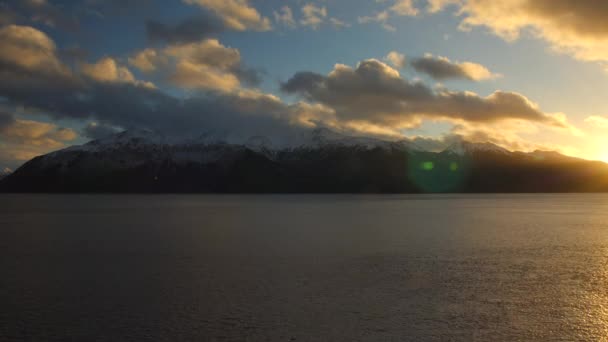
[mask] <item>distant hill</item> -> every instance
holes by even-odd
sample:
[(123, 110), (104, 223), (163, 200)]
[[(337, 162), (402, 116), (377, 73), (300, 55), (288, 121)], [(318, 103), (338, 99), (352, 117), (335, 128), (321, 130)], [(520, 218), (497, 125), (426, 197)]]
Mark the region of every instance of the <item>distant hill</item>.
[(473, 192), (477, 193), (512, 192), (608, 192), (608, 164), (567, 157), (557, 153), (537, 151), (532, 153), (512, 152), (490, 143), (482, 144), (459, 142), (440, 152), (429, 152), (410, 141), (390, 142), (368, 138), (349, 137), (324, 129), (316, 129), (290, 145), (275, 145), (267, 137), (253, 137), (243, 144), (230, 144), (209, 136), (203, 136), (193, 139), (178, 139), (147, 131), (129, 131), (79, 146), (75, 146), (32, 159), (14, 172), (0, 180), (0, 192), (93, 192), (140, 193), (390, 193)]

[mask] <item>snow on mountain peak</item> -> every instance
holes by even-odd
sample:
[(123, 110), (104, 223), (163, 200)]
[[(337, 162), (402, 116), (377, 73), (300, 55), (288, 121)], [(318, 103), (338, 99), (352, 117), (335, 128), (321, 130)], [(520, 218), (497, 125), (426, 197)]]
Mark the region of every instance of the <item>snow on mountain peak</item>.
[(353, 147), (358, 146), (368, 148), (372, 148), (384, 146), (390, 143), (385, 141), (368, 137), (362, 137), (350, 136), (339, 133), (327, 128), (323, 127), (314, 129), (312, 131), (304, 133), (302, 137), (295, 143), (296, 147), (312, 147), (316, 148), (326, 146), (340, 146)]
[(463, 141), (459, 141), (449, 146), (449, 147), (443, 151), (447, 153), (452, 153), (461, 156), (468, 154), (479, 152), (491, 152), (505, 154), (509, 153), (509, 151), (499, 146), (489, 142), (483, 143), (474, 143)]
[[(285, 139), (273, 140), (265, 136), (257, 135), (244, 140), (226, 133), (210, 132), (195, 136), (169, 136), (155, 131), (143, 129), (129, 130), (101, 139), (92, 141), (84, 145), (69, 147), (66, 151), (90, 151), (90, 152), (122, 149), (137, 150), (154, 146), (158, 147), (167, 146), (205, 146), (223, 144), (231, 144), (244, 146), (254, 151), (270, 155), (277, 151), (302, 148), (313, 149), (330, 146), (353, 147), (360, 147), (370, 149), (379, 147), (384, 148), (394, 147), (416, 152), (429, 152), (430, 150), (409, 139), (391, 142), (374, 138), (350, 136), (323, 127), (302, 132), (298, 135), (294, 135)], [(505, 154), (510, 151), (491, 143), (472, 143), (464, 141), (459, 141), (446, 148), (444, 152), (462, 156), (468, 154), (478, 152), (492, 152)]]

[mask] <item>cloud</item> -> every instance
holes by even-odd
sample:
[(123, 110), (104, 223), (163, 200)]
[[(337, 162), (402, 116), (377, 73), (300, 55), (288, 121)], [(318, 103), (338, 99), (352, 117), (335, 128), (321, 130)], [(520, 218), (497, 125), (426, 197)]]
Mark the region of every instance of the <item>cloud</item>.
[(531, 122), (519, 121), (512, 121), (506, 122), (490, 124), (486, 124), (468, 123), (464, 122), (456, 124), (451, 130), (449, 135), (456, 137), (461, 140), (477, 143), (483, 143), (490, 142), (511, 151), (520, 151), (529, 152), (537, 150), (556, 151), (572, 153), (572, 147), (560, 144), (559, 142), (544, 142), (539, 139), (531, 140), (522, 136), (525, 135), (537, 135), (541, 127)]
[(462, 121), (460, 122), (454, 122), (453, 126), (446, 132), (438, 136), (430, 136), (418, 135), (407, 138), (417, 145), (429, 151), (440, 152), (452, 145), (463, 141), (477, 143), (491, 143), (511, 151), (516, 151), (531, 152), (536, 150), (553, 151), (557, 151), (569, 153), (573, 152), (572, 147), (558, 143), (548, 142), (544, 142), (538, 140), (532, 141), (524, 136), (536, 135), (540, 132), (541, 127), (533, 122), (525, 121), (509, 121), (493, 123), (484, 123), (466, 122)]
[(16, 119), (12, 125), (4, 129), (3, 134), (3, 138), (9, 140), (13, 138), (17, 140), (24, 139), (28, 139), (34, 141), (34, 145), (46, 146), (51, 147), (63, 146), (63, 142), (75, 140), (78, 134), (71, 129), (58, 127), (57, 125), (50, 123), (27, 120)]
[[(301, 9), (302, 17), (299, 21), (299, 24), (304, 27), (309, 27), (315, 30), (319, 28), (325, 21), (327, 19), (330, 24), (336, 29), (346, 28), (352, 26), (348, 23), (335, 17), (328, 17), (328, 13), (326, 7), (322, 7), (311, 3), (306, 3)], [(296, 28), (298, 26), (298, 22), (294, 18), (293, 12), (289, 6), (284, 6), (278, 11), (274, 11), (273, 14), (276, 22), (292, 29)]]
[[(198, 43), (170, 45), (146, 56), (159, 74), (167, 73), (167, 77), (176, 84), (195, 87), (200, 91), (178, 97), (133, 81), (132, 74), (126, 72), (115, 59), (108, 57), (72, 72), (56, 57), (54, 44), (47, 36), (33, 28), (20, 27), (17, 35), (3, 35), (9, 38), (0, 40), (0, 77), (0, 91), (4, 106), (22, 109), (24, 113), (35, 113), (47, 116), (54, 120), (66, 119), (78, 122), (98, 122), (95, 126), (89, 125), (83, 132), (90, 137), (107, 127), (134, 128), (148, 128), (172, 134), (200, 134), (204, 132), (230, 132), (233, 136), (248, 137), (253, 135), (290, 136), (294, 131), (303, 128), (295, 117), (297, 106), (287, 105), (275, 96), (240, 87), (237, 76), (251, 72), (241, 64), (239, 51), (222, 45), (219, 41), (210, 39)], [(59, 142), (66, 141), (69, 131), (59, 130), (51, 137), (52, 127), (47, 125), (45, 129), (45, 136)], [(42, 149), (19, 154), (21, 158), (31, 157)], [(60, 144), (42, 144), (30, 139), (32, 145), (56, 147)], [(25, 121), (20, 123), (22, 132), (26, 124), (31, 132), (34, 126)], [(12, 123), (11, 117), (2, 115), (3, 122)], [(181, 69), (185, 65), (194, 69)], [(12, 127), (12, 137), (17, 131)], [(18, 151), (12, 144), (10, 150)], [(225, 85), (226, 79), (233, 84)], [(11, 158), (18, 158), (15, 153)]]
[(59, 60), (56, 47), (53, 41), (44, 33), (31, 27), (14, 25), (9, 25), (4, 27), (0, 28), (0, 63), (7, 65), (14, 65), (25, 70), (38, 72), (48, 74), (64, 74), (68, 72), (65, 66)]
[(70, 61), (80, 62), (86, 60), (90, 53), (87, 49), (82, 48), (76, 45), (59, 50), (59, 54), (60, 58), (69, 60)]
[(327, 16), (327, 11), (326, 7), (320, 7), (315, 5), (310, 2), (302, 7), (301, 12), (302, 10), (303, 17), (300, 21), (301, 26), (308, 26), (314, 29), (316, 29), (322, 24), (324, 20)]
[(326, 77), (320, 74), (313, 72), (304, 71), (297, 73), (286, 82), (281, 84), (281, 88), (284, 92), (291, 93), (305, 92), (311, 89), (322, 87), (326, 81)]
[(227, 70), (240, 63), (240, 54), (237, 49), (225, 47), (217, 39), (208, 39), (195, 43), (171, 45), (161, 50), (163, 55), (176, 58), (179, 62), (186, 61), (195, 64), (205, 65), (223, 70)]
[(434, 13), (438, 12), (451, 5), (456, 5), (461, 4), (462, 0), (427, 0), (428, 2), (427, 12), (430, 13)]
[(416, 9), (413, 3), (413, 0), (397, 0), (391, 8), (390, 6), (390, 11), (391, 11), (400, 16), (414, 16), (418, 15), (419, 12), (417, 8)]
[(162, 65), (168, 63), (168, 58), (161, 53), (155, 49), (151, 48), (147, 48), (143, 50), (138, 52), (128, 59), (129, 64), (135, 67), (141, 71), (147, 73), (153, 72), (157, 70), (159, 65)]
[[(358, 17), (358, 22), (361, 24), (373, 23), (374, 22), (378, 23), (386, 30), (392, 32), (396, 31), (396, 28), (392, 25), (388, 23), (389, 18), (394, 15), (399, 16), (416, 16), (419, 14), (419, 10), (414, 6), (413, 0), (394, 0), (392, 5), (386, 9), (382, 11), (378, 12), (373, 15), (369, 16), (362, 16)], [(376, 0), (376, 2), (384, 2), (387, 0)]]
[(55, 44), (47, 35), (40, 31), (28, 26), (11, 25), (0, 28), (0, 96), (10, 99), (12, 97), (31, 97), (43, 101), (49, 94), (66, 89), (74, 89), (80, 81), (64, 63), (59, 59)]
[[(234, 140), (259, 135), (288, 139), (312, 127), (329, 127), (345, 133), (396, 138), (403, 137), (403, 129), (417, 127), (425, 120), (445, 120), (464, 127), (491, 125), (502, 126), (514, 121), (565, 129), (570, 127), (564, 117), (544, 112), (521, 94), (499, 91), (485, 97), (472, 93), (433, 89), (421, 83), (402, 78), (398, 70), (377, 60), (364, 60), (354, 67), (339, 64), (327, 75), (310, 72), (299, 72), (281, 86), (286, 93), (301, 95), (300, 101), (290, 104), (273, 95), (244, 87), (246, 75), (252, 72), (243, 64), (239, 50), (222, 45), (217, 39), (206, 39), (196, 42), (170, 44), (161, 48), (148, 48), (133, 55), (128, 62), (155, 79), (166, 80), (176, 86), (197, 90), (190, 92), (167, 92), (157, 88), (148, 87), (115, 58), (108, 56), (93, 63), (76, 64), (73, 68), (61, 60), (53, 41), (43, 33), (31, 27), (11, 26), (0, 29), (0, 80), (0, 95), (5, 106), (22, 109), (24, 113), (37, 113), (58, 121), (63, 119), (87, 124), (80, 133), (87, 137), (99, 137), (115, 129), (148, 128), (172, 134), (184, 135), (219, 132)], [(76, 132), (46, 123), (35, 123), (5, 114), (0, 117), (0, 125), (12, 133), (10, 142), (3, 132), (0, 153), (5, 160), (18, 160), (61, 147), (76, 137)]]
[(273, 12), (274, 16), (276, 22), (290, 28), (294, 28), (296, 27), (296, 23), (293, 16), (293, 12), (289, 6), (283, 6), (279, 11), (275, 11)]
[(243, 84), (247, 86), (255, 87), (259, 86), (262, 81), (263, 76), (266, 74), (266, 71), (262, 69), (247, 66), (241, 62), (230, 71), (239, 79), (239, 81)]
[(439, 56), (436, 57), (430, 54), (426, 54), (424, 57), (413, 59), (410, 64), (416, 71), (424, 73), (437, 80), (458, 79), (463, 79), (475, 81), (493, 79), (503, 76), (499, 74), (493, 73), (484, 66), (483, 65), (471, 62), (454, 62), (445, 57)]
[(400, 69), (405, 67), (406, 65), (406, 58), (404, 54), (399, 53), (395, 51), (391, 51), (384, 59), (387, 61), (396, 68)]
[[(608, 62), (608, 22), (606, 18), (608, 14), (608, 2), (604, 1), (537, 0), (506, 0), (502, 1), (486, 0), (459, 0), (458, 4), (459, 8), (457, 13), (462, 17), (461, 28), (467, 30), (480, 26), (488, 28), (491, 32), (509, 41), (517, 40), (523, 32), (528, 32), (537, 37), (546, 40), (557, 51), (569, 54), (580, 60)], [(434, 1), (433, 10), (437, 11), (457, 1)]]
[(183, 0), (186, 4), (197, 5), (211, 11), (223, 20), (226, 26), (234, 30), (239, 31), (251, 30), (260, 31), (267, 31), (272, 29), (269, 19), (261, 16), (259, 12), (254, 8), (250, 6), (248, 0)]
[(338, 29), (343, 28), (347, 28), (352, 26), (350, 24), (339, 19), (334, 17), (331, 17), (329, 20), (333, 27)]
[(0, 131), (6, 127), (7, 127), (13, 124), (15, 120), (13, 115), (10, 113), (4, 111), (0, 111)]
[(174, 26), (169, 26), (157, 21), (151, 20), (146, 21), (146, 33), (149, 41), (154, 42), (181, 43), (187, 43), (201, 40), (217, 34), (224, 30), (223, 23), (219, 22), (216, 18), (209, 16), (197, 16), (185, 20)]
[(199, 42), (184, 44), (173, 44), (160, 49), (149, 48), (141, 51), (129, 58), (129, 63), (144, 72), (150, 73), (155, 72), (174, 85), (182, 88), (195, 89), (216, 90), (226, 92), (234, 91), (240, 87), (242, 82), (255, 85), (260, 82), (260, 71), (252, 69), (242, 64), (239, 50), (223, 46), (217, 39), (207, 39)]
[(54, 124), (30, 120), (16, 119), (11, 114), (4, 112), (0, 112), (0, 163), (13, 167), (18, 163), (28, 160), (36, 156), (64, 147), (66, 143), (73, 141), (77, 138), (76, 132), (71, 129), (60, 127)]
[(179, 87), (193, 89), (218, 90), (224, 92), (229, 92), (238, 89), (240, 85), (238, 78), (233, 74), (224, 72), (223, 70), (204, 64), (197, 63), (193, 63), (187, 60), (184, 60), (177, 63), (174, 72), (169, 79), (171, 83)]
[(584, 121), (584, 122), (595, 126), (601, 128), (608, 128), (608, 118), (603, 116), (588, 116)]
[[(239, 51), (222, 45), (219, 41), (211, 39), (189, 44), (173, 44), (161, 49), (145, 49), (144, 57), (132, 59), (139, 65), (143, 65), (160, 76), (165, 76), (176, 85), (191, 86), (200, 91), (178, 97), (145, 85), (134, 79), (133, 74), (112, 57), (105, 57), (94, 63), (81, 65), (73, 71), (59, 59), (54, 42), (42, 32), (30, 27), (11, 27), (0, 30), (0, 96), (5, 107), (20, 108), (22, 112), (48, 116), (51, 120), (66, 120), (91, 123), (82, 130), (82, 134), (89, 137), (98, 137), (114, 128), (149, 128), (170, 134), (193, 135), (208, 132), (224, 132), (233, 139), (259, 135), (288, 138), (305, 128), (298, 116), (303, 105), (288, 105), (275, 96), (241, 87), (239, 78), (254, 77), (255, 72), (242, 65)], [(76, 137), (76, 133), (50, 124), (18, 119), (3, 113), (0, 155), (0, 161), (12, 167), (29, 158), (63, 146)], [(191, 65), (194, 69), (182, 69)], [(233, 83), (224, 84), (226, 80)]]
[(339, 63), (327, 76), (309, 72), (297, 73), (282, 85), (282, 90), (290, 94), (298, 94), (308, 101), (320, 103), (334, 110), (338, 119), (346, 121), (361, 121), (389, 127), (396, 129), (412, 127), (420, 123), (421, 119), (461, 120), (468, 122), (488, 123), (509, 120), (520, 120), (534, 122), (563, 129), (570, 128), (563, 117), (542, 112), (538, 107), (523, 95), (511, 92), (497, 91), (485, 98), (471, 92), (459, 92), (444, 90), (436, 91), (419, 82), (411, 82), (401, 77), (398, 71), (377, 60), (371, 59), (360, 62), (355, 69)]
[(148, 87), (154, 88), (153, 84), (149, 82), (138, 81), (127, 67), (119, 65), (117, 61), (110, 57), (103, 57), (94, 64), (82, 63), (81, 68), (82, 74), (99, 82), (112, 82), (137, 84)]
[[(227, 93), (202, 93), (187, 97), (175, 97), (159, 90), (139, 86), (129, 83), (98, 82), (92, 81), (80, 87), (60, 87), (52, 91), (48, 89), (44, 96), (31, 96), (33, 92), (26, 90), (16, 93), (8, 94), (0, 88), (0, 93), (8, 98), (10, 104), (46, 114), (57, 120), (66, 119), (85, 121), (94, 121), (107, 126), (126, 128), (147, 128), (171, 134), (185, 135), (209, 132), (229, 132), (235, 136), (274, 135), (289, 134), (293, 120), (289, 107), (276, 97), (271, 95), (249, 90), (237, 90)], [(88, 136), (93, 136), (92, 131), (100, 127), (90, 127), (85, 131)]]
[(388, 18), (389, 20), (390, 15), (388, 11), (383, 11), (371, 16), (366, 16), (358, 17), (358, 22), (361, 24), (365, 24), (375, 22), (380, 23), (383, 28), (388, 31), (392, 32), (396, 31), (396, 28), (388, 23)]

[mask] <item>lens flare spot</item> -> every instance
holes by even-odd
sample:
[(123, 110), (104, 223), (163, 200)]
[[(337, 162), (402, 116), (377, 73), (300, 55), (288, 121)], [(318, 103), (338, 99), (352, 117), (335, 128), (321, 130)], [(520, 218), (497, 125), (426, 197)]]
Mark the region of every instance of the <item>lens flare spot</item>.
[(421, 169), (426, 171), (430, 171), (434, 169), (434, 163), (430, 161), (425, 162), (421, 163)]
[(455, 172), (459, 170), (459, 166), (458, 163), (454, 162), (453, 161), (450, 165), (450, 170), (453, 172)]

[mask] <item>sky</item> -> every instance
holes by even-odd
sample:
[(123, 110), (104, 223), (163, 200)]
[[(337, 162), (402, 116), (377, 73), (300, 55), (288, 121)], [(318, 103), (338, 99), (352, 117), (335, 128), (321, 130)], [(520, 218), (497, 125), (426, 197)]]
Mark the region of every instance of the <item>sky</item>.
[(234, 140), (262, 134), (278, 141), (304, 130), (325, 127), (344, 134), (394, 140), (408, 139), (441, 148), (458, 139), (474, 142), (491, 142), (514, 151), (553, 150), (582, 158), (608, 161), (608, 21), (608, 2), (589, 0), (314, 0), (21, 0), (0, 2), (0, 170), (13, 170), (32, 157), (127, 129), (150, 129), (184, 137), (218, 131)]

